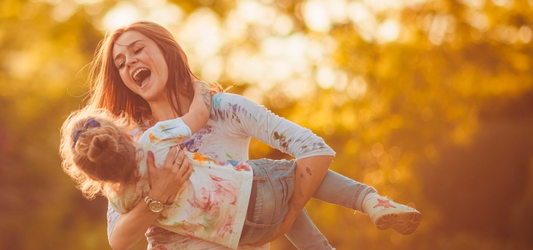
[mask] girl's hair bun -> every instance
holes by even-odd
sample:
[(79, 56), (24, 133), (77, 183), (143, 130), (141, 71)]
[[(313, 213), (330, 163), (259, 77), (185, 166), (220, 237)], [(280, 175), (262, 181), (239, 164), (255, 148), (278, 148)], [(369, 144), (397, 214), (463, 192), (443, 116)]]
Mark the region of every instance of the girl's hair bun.
[(93, 162), (100, 162), (111, 155), (117, 153), (119, 148), (118, 147), (118, 143), (116, 139), (111, 136), (107, 134), (98, 135), (94, 136), (88, 149), (87, 154), (88, 159)]

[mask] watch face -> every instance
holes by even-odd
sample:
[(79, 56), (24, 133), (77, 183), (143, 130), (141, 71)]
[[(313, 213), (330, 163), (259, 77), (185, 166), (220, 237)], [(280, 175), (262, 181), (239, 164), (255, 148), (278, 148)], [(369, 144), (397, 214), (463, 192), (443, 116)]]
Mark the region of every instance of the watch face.
[(161, 212), (163, 209), (163, 204), (161, 202), (157, 201), (152, 201), (149, 205), (150, 210), (157, 213)]

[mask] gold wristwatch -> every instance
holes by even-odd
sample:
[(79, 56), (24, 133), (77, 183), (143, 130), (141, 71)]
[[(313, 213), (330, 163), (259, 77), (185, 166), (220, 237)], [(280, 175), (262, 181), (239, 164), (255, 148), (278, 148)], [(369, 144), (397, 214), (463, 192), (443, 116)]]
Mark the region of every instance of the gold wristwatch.
[(164, 206), (162, 202), (153, 199), (148, 195), (145, 196), (144, 200), (152, 212), (159, 213), (163, 210)]

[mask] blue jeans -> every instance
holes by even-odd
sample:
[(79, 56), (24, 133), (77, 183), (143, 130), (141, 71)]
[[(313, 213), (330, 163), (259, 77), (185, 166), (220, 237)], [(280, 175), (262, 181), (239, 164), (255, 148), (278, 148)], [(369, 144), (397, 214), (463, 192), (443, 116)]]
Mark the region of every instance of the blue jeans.
[[(251, 244), (267, 238), (273, 234), (281, 223), (288, 209), (288, 204), (294, 189), (294, 184), (296, 161), (261, 159), (246, 161), (254, 169), (254, 181), (250, 204), (240, 244)], [(315, 193), (313, 197), (330, 203), (340, 205), (360, 211), (362, 200), (368, 192), (375, 192), (373, 188), (345, 177), (330, 170)], [(304, 210), (298, 217), (286, 236), (298, 249), (313, 250), (333, 249), (325, 237), (318, 229)]]

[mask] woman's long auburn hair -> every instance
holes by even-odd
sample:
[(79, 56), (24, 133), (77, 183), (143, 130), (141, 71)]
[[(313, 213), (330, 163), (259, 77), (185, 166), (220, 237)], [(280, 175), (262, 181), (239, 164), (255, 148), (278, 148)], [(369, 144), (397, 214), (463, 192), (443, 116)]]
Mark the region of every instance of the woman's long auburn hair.
[[(118, 38), (127, 31), (135, 31), (139, 32), (155, 42), (163, 54), (168, 67), (168, 79), (165, 87), (170, 104), (175, 114), (181, 117), (184, 113), (179, 101), (181, 96), (192, 100), (194, 93), (193, 83), (199, 79), (190, 69), (186, 55), (181, 47), (167, 29), (155, 23), (147, 21), (139, 21), (107, 33), (97, 47), (90, 68), (88, 81), (90, 86), (87, 109), (98, 110), (105, 110), (114, 116), (122, 117), (127, 126), (122, 127), (130, 129), (136, 126), (144, 126), (146, 121), (152, 113), (148, 102), (128, 88), (122, 80), (113, 60), (113, 48)], [(122, 171), (122, 176), (118, 181), (118, 185), (112, 181), (99, 180), (89, 177), (85, 171), (75, 164), (74, 156), (71, 152), (72, 141), (66, 133), (60, 147), (60, 152), (63, 158), (63, 168), (66, 173), (73, 178), (78, 187), (87, 198), (92, 198), (109, 188), (116, 190), (120, 189), (120, 184), (126, 184), (138, 179), (136, 168)], [(209, 84), (213, 94), (222, 90), (221, 86), (217, 84)], [(62, 131), (67, 131), (66, 124)]]
[(115, 115), (125, 115), (131, 118), (136, 122), (140, 124), (151, 114), (150, 106), (143, 98), (128, 89), (120, 77), (118, 70), (113, 61), (113, 47), (120, 36), (128, 31), (136, 31), (141, 33), (154, 41), (157, 45), (163, 54), (168, 67), (168, 79), (166, 85), (167, 94), (174, 112), (179, 116), (183, 116), (183, 107), (181, 107), (179, 102), (180, 94), (187, 98), (192, 98), (194, 94), (193, 81), (199, 80), (190, 69), (186, 55), (181, 47), (167, 29), (155, 23), (147, 21), (138, 21), (124, 27), (117, 29), (110, 33), (107, 33), (96, 49), (93, 61), (90, 66), (89, 81), (91, 86), (89, 100), (88, 104), (96, 108), (105, 108)]

